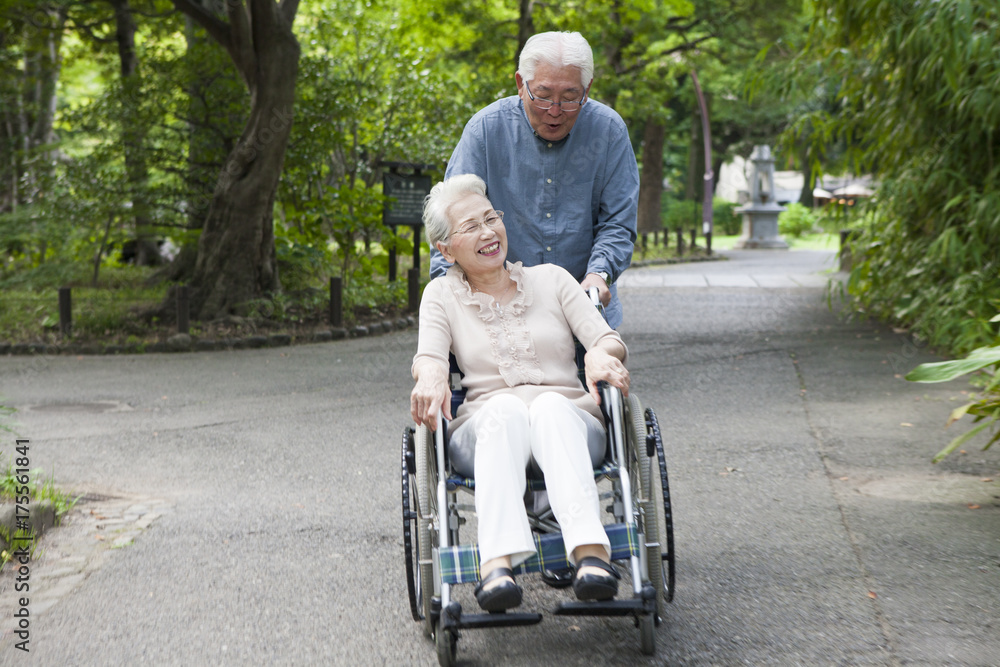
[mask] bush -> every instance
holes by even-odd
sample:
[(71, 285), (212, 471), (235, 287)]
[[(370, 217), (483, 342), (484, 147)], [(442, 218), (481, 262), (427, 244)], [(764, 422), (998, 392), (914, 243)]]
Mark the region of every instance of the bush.
[[(934, 457), (933, 462), (938, 462), (979, 433), (992, 428), (992, 435), (983, 448), (987, 449), (1000, 439), (1000, 430), (995, 429), (1000, 420), (1000, 344), (976, 348), (964, 359), (921, 364), (905, 376), (908, 381), (931, 383), (948, 381), (969, 373), (979, 372), (973, 379), (973, 386), (982, 389), (970, 396), (973, 400), (953, 410), (947, 421), (947, 426), (967, 415), (972, 415), (976, 426), (954, 439)], [(1000, 314), (990, 321), (1000, 323)]]
[(798, 203), (791, 203), (787, 207), (778, 217), (778, 223), (779, 233), (797, 238), (811, 232), (816, 228), (817, 222), (817, 216), (807, 207)]
[(670, 197), (663, 197), (662, 202), (661, 217), (664, 229), (677, 230), (685, 230), (695, 227), (700, 229), (701, 213), (701, 207), (700, 203), (690, 200), (675, 199)]
[(742, 216), (734, 211), (739, 205), (717, 197), (713, 198), (713, 226), (715, 235), (722, 235), (733, 236), (741, 233), (742, 229)]
[[(662, 201), (661, 216), (664, 229), (686, 231), (693, 228), (702, 231), (702, 203), (697, 201), (676, 199), (669, 197), (664, 197)], [(740, 233), (742, 228), (742, 217), (734, 211), (740, 205), (715, 197), (713, 201), (712, 217), (714, 234), (719, 235), (735, 235)]]

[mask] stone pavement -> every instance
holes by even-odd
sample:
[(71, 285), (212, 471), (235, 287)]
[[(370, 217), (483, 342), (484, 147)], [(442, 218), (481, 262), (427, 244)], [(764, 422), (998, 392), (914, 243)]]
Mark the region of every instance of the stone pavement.
[[(677, 538), (678, 587), (652, 659), (638, 653), (638, 633), (627, 619), (569, 619), (547, 615), (538, 627), (462, 633), (458, 659), (469, 665), (855, 665), (996, 667), (1000, 648), (1000, 451), (971, 447), (935, 466), (929, 459), (953, 434), (942, 429), (947, 414), (970, 389), (966, 381), (918, 386), (901, 379), (912, 366), (936, 358), (905, 335), (877, 323), (843, 320), (829, 310), (824, 289), (833, 266), (832, 252), (727, 251), (728, 261), (639, 268), (624, 274), (621, 289), (635, 394), (658, 414), (666, 445)], [(31, 659), (13, 649), (9, 634), (0, 641), (0, 665), (245, 665), (433, 665), (435, 652), (410, 617), (403, 570), (399, 468), (400, 431), (408, 424), (409, 364), (417, 341), (414, 330), (290, 348), (117, 356), (0, 357), (0, 391), (17, 410), (18, 430), (32, 442), (32, 465), (54, 473), (61, 487), (90, 494), (64, 525), (41, 538), (42, 557), (33, 571)], [(524, 577), (527, 610), (549, 611), (565, 594)], [(15, 595), (9, 586), (0, 591), (0, 622), (9, 625)], [(471, 589), (457, 594), (470, 605)]]
[[(65, 514), (57, 527), (49, 529), (36, 540), (34, 556), (30, 564), (29, 585), (30, 612), (32, 620), (45, 613), (67, 595), (75, 591), (87, 577), (99, 570), (116, 551), (130, 546), (138, 536), (164, 514), (170, 513), (172, 506), (163, 500), (141, 496), (113, 497), (97, 494), (81, 495), (70, 511)], [(10, 561), (0, 573), (0, 601), (23, 595), (15, 590), (18, 564)], [(10, 615), (2, 615), (0, 619), (0, 647), (9, 648), (9, 643), (19, 641), (14, 634), (19, 620)]]
[(836, 253), (829, 251), (799, 250), (727, 250), (714, 253), (725, 260), (682, 263), (649, 267), (643, 270), (631, 270), (624, 273), (618, 283), (620, 288), (641, 287), (685, 288), (692, 287), (788, 289), (801, 288), (825, 288), (837, 267)]

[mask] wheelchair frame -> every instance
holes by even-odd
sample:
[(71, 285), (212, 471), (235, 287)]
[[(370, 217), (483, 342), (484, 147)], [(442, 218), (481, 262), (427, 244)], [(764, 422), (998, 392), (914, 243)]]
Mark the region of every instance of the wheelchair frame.
[[(605, 601), (563, 601), (553, 611), (554, 615), (599, 616), (632, 616), (640, 632), (641, 651), (649, 656), (655, 653), (656, 627), (665, 616), (665, 605), (672, 601), (675, 584), (675, 563), (672, 514), (662, 436), (654, 411), (643, 408), (634, 394), (625, 398), (618, 389), (600, 382), (601, 409), (605, 419), (608, 440), (604, 464), (594, 471), (596, 480), (609, 479), (612, 485), (610, 510), (616, 523), (604, 525), (612, 545), (612, 562), (628, 561), (632, 585), (632, 599), (617, 598)], [(448, 473), (446, 425), (439, 410), (435, 434), (426, 426), (404, 428), (401, 465), (404, 554), (409, 600), (414, 621), (422, 622), (425, 634), (435, 640), (440, 666), (449, 667), (456, 661), (459, 629), (466, 629), (539, 624), (541, 613), (511, 612), (463, 614), (460, 603), (451, 599), (451, 586), (479, 581), (478, 547), (474, 543), (459, 545), (460, 510), (475, 508), (457, 503), (458, 490), (472, 491), (475, 481)], [(540, 514), (528, 511), (529, 522), (536, 531), (536, 554), (514, 569), (515, 574), (570, 566), (558, 526), (549, 512)], [(456, 414), (465, 392), (456, 378), (460, 373), (452, 360), (452, 414)], [(583, 369), (583, 347), (577, 344), (577, 363), (582, 384), (586, 385)], [(588, 291), (592, 302), (603, 313), (595, 287)], [(528, 479), (528, 490), (541, 490), (545, 485)]]
[[(612, 544), (612, 561), (627, 561), (632, 583), (632, 598), (619, 597), (608, 601), (564, 601), (551, 612), (555, 615), (632, 616), (640, 631), (641, 651), (649, 656), (655, 654), (656, 627), (665, 616), (665, 605), (674, 598), (675, 568), (672, 517), (664, 449), (658, 421), (651, 408), (644, 411), (635, 395), (625, 398), (616, 388), (602, 385), (600, 389), (607, 427), (608, 445), (604, 466), (595, 470), (595, 478), (612, 480), (609, 507), (616, 522), (604, 525)], [(459, 544), (460, 512), (471, 507), (457, 503), (458, 491), (474, 489), (473, 481), (447, 472), (446, 427), (439, 416), (435, 434), (426, 426), (404, 429), (402, 448), (402, 500), (405, 565), (411, 612), (415, 621), (422, 622), (425, 634), (435, 640), (440, 665), (447, 667), (455, 663), (460, 629), (539, 624), (543, 617), (541, 613), (517, 612), (466, 614), (452, 597), (451, 586), (478, 581), (478, 549), (475, 543)], [(536, 554), (514, 570), (517, 574), (569, 565), (557, 524), (544, 514), (529, 512), (529, 521), (536, 530)], [(545, 488), (536, 481), (529, 480), (528, 490)]]

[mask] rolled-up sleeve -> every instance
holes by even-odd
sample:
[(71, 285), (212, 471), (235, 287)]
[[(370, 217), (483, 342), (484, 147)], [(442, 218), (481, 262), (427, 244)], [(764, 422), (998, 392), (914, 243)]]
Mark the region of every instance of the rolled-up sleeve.
[(621, 125), (608, 145), (603, 189), (600, 194), (599, 205), (595, 227), (595, 239), (586, 273), (608, 272), (612, 283), (629, 267), (637, 234), (637, 218), (639, 183), (637, 164), (626, 128)]

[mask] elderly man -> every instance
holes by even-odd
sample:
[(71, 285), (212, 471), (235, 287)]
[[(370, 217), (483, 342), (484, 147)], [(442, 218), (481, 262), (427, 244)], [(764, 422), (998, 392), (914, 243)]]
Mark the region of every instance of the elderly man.
[[(499, 100), (479, 111), (468, 123), (447, 167), (446, 177), (467, 173), (479, 175), (487, 184), (489, 198), (498, 210), (504, 210), (509, 242), (508, 259), (530, 266), (545, 263), (557, 264), (568, 270), (586, 288), (598, 286), (610, 325), (616, 329), (622, 322), (622, 309), (613, 284), (630, 263), (635, 238), (639, 180), (637, 166), (625, 123), (614, 110), (588, 97), (593, 78), (593, 55), (588, 42), (578, 33), (547, 32), (534, 35), (524, 44), (515, 78), (519, 94)], [(431, 276), (443, 276), (449, 264), (432, 250)]]

